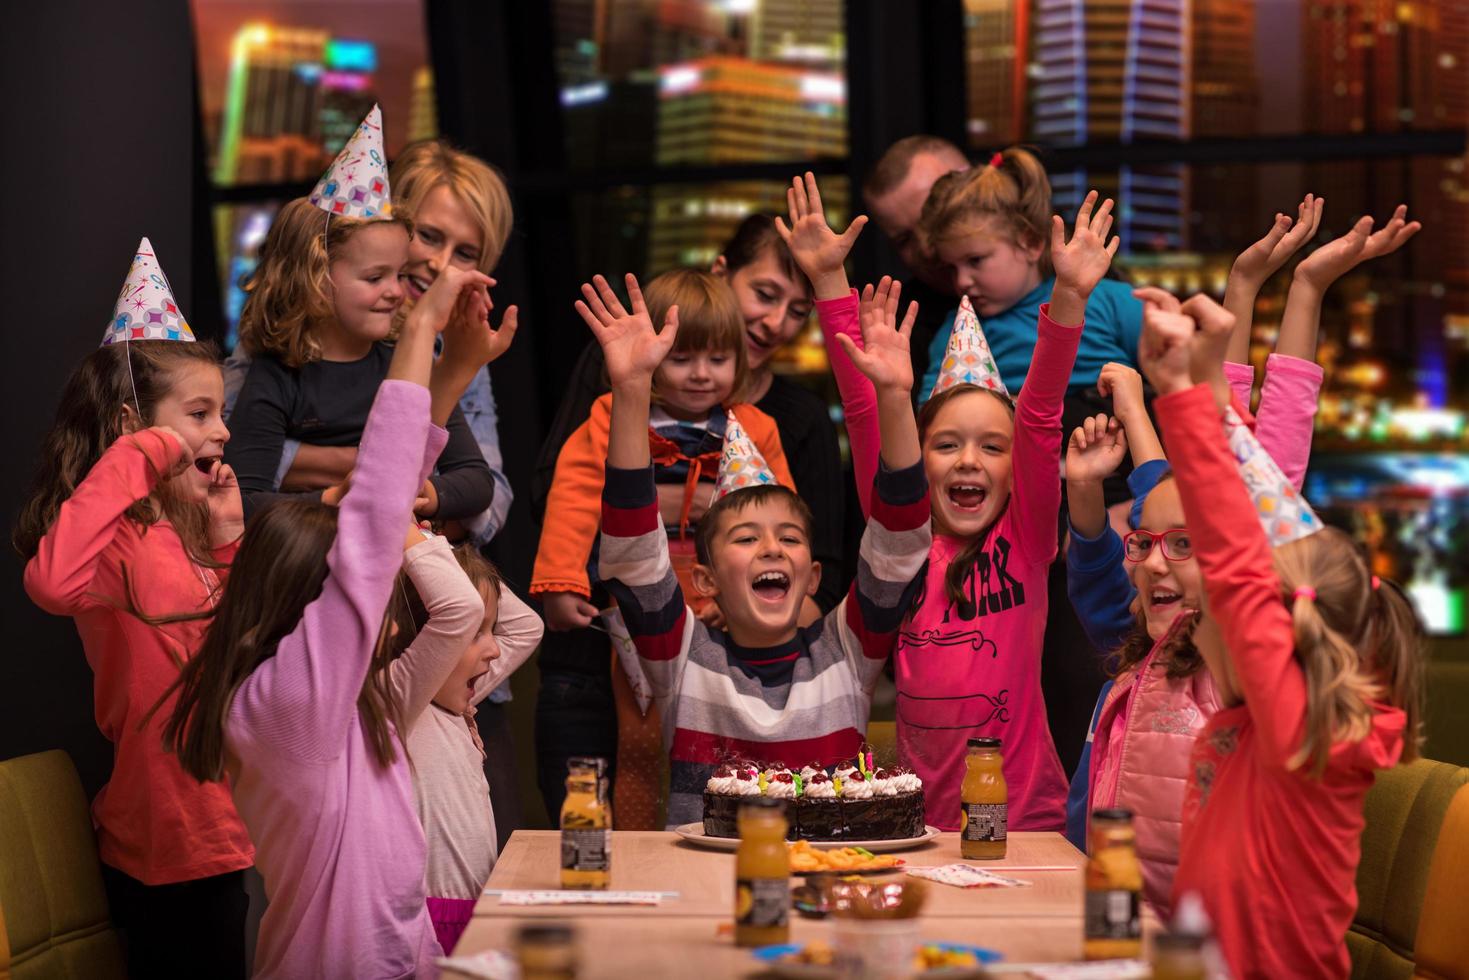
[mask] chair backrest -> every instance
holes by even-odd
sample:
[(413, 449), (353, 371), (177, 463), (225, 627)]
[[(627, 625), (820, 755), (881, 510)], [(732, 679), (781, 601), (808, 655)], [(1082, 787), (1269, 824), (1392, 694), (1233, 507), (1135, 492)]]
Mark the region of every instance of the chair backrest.
[(1414, 968), (1414, 946), (1436, 842), (1451, 800), (1460, 787), (1469, 782), (1469, 770), (1420, 758), (1416, 762), (1380, 772), (1365, 801), (1365, 820), (1357, 878), (1358, 910), (1346, 938), (1353, 965), (1352, 977), (1388, 980), (1411, 980)]
[(8, 969), (13, 980), (126, 978), (120, 938), (111, 924), (88, 805), (73, 764), (63, 751), (50, 751), (0, 762), (0, 907), (9, 949), (8, 962), (0, 962), (0, 976)]
[(1469, 902), (1465, 901), (1464, 883), (1469, 880), (1469, 785), (1463, 785), (1455, 794), (1440, 829), (1427, 883), (1415, 944), (1415, 980), (1469, 980)]

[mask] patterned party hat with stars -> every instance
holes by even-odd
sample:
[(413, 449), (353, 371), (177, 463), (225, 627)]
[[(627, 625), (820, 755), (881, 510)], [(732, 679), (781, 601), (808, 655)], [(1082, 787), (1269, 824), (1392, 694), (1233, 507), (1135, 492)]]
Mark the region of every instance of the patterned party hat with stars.
[(961, 384), (971, 384), (1008, 395), (980, 324), (968, 297), (963, 296), (957, 311), (945, 354), (936, 383), (930, 397)]
[(1241, 475), (1271, 546), (1275, 547), (1306, 537), (1323, 529), (1324, 525), (1309, 504), (1260, 444), (1232, 407), (1225, 411), (1224, 424), (1230, 447), (1237, 461)]
[(714, 499), (718, 499), (736, 490), (763, 485), (775, 485), (778, 481), (765, 460), (733, 413), (728, 412), (722, 455), (716, 481)]
[(312, 191), (309, 198), (312, 204), (332, 215), (360, 218), (386, 217), (391, 214), (390, 188), (384, 150), (381, 111), (375, 104)]
[(149, 240), (145, 236), (140, 241), (122, 289), (118, 296), (112, 317), (105, 332), (102, 345), (135, 340), (169, 340), (193, 342), (195, 337), (179, 308)]

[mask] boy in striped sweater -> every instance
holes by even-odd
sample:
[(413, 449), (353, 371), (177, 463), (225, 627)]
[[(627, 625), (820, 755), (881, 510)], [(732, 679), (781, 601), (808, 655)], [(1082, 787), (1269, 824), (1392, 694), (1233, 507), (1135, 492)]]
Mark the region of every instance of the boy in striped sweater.
[(690, 612), (669, 562), (649, 459), (647, 432), (652, 373), (672, 346), (677, 330), (677, 309), (670, 309), (662, 331), (655, 333), (635, 279), (628, 276), (630, 314), (608, 288), (585, 287), (577, 308), (603, 346), (613, 397), (602, 520), (599, 573), (618, 603), (662, 712), (672, 768), (668, 822), (672, 826), (700, 820), (702, 789), (719, 761), (734, 754), (797, 766), (813, 761), (830, 766), (857, 754), (867, 727), (871, 690), (894, 643), (898, 626), (912, 603), (931, 540), (926, 483), (911, 402), (912, 372), (907, 343), (916, 309), (911, 307), (901, 330), (895, 329), (896, 304), (863, 310), (863, 350), (848, 342), (848, 354), (873, 381), (878, 393), (882, 447), (869, 526), (862, 541), (858, 574), (847, 599), (811, 627), (797, 628), (802, 603), (820, 584), (821, 567), (811, 558), (811, 513), (793, 492), (763, 483), (733, 491), (717, 500), (700, 523), (695, 588), (718, 604), (728, 629), (711, 631)]

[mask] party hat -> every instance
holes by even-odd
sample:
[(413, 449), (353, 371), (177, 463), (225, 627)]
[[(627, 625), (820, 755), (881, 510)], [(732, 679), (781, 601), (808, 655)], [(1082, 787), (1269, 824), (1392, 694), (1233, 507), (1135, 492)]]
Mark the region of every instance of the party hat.
[(330, 214), (359, 218), (386, 217), (391, 213), (390, 189), (383, 145), (381, 110), (375, 104), (312, 191), (310, 197), (310, 203)]
[(716, 500), (736, 490), (763, 485), (774, 485), (778, 482), (765, 460), (733, 413), (728, 412), (723, 449), (714, 495)]
[(1224, 424), (1229, 444), (1262, 526), (1272, 547), (1282, 545), (1320, 531), (1325, 527), (1309, 504), (1257, 440), (1232, 407), (1225, 410)]
[(931, 397), (959, 384), (972, 384), (1008, 395), (980, 324), (968, 297), (963, 296), (957, 311), (944, 358)]
[(106, 329), (102, 345), (133, 340), (171, 340), (193, 342), (195, 337), (179, 308), (149, 240), (145, 236), (140, 241), (131, 266), (116, 302), (112, 318)]

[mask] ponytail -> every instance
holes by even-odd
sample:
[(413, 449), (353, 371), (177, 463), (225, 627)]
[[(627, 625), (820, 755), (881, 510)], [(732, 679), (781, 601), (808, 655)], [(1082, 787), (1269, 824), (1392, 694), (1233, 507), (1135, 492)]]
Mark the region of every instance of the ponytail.
[[(925, 247), (932, 250), (941, 242), (974, 233), (985, 222), (996, 223), (995, 230), (1022, 248), (1042, 245), (1049, 240), (1052, 212), (1051, 189), (1044, 167), (1034, 154), (1022, 148), (1012, 147), (994, 154), (987, 165), (945, 175), (935, 182), (921, 212), (917, 228)], [(1050, 275), (1049, 250), (1041, 248), (1040, 264), (1044, 275)]]
[(1334, 744), (1359, 741), (1370, 733), (1376, 704), (1385, 702), (1406, 712), (1409, 726), (1402, 761), (1410, 761), (1418, 756), (1422, 679), (1422, 631), (1410, 604), (1393, 583), (1377, 583), (1355, 543), (1343, 531), (1329, 528), (1275, 549), (1276, 571), (1290, 603), (1296, 656), (1306, 678), (1307, 704), (1302, 743), (1288, 764), (1292, 768), (1308, 767), (1311, 775), (1322, 775)]

